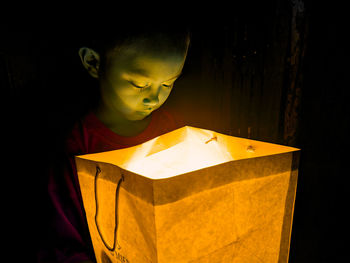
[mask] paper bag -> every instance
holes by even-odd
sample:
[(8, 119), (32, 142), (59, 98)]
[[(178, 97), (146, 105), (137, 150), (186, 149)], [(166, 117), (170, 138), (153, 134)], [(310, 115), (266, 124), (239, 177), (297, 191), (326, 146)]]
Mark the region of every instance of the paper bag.
[(288, 262), (290, 239), (298, 170), (299, 150), (295, 148), (230, 136), (207, 130), (186, 126), (133, 147), (101, 153), (77, 156), (76, 161), (79, 180), (83, 201), (97, 262), (162, 263), (194, 262), (198, 263), (263, 262)]

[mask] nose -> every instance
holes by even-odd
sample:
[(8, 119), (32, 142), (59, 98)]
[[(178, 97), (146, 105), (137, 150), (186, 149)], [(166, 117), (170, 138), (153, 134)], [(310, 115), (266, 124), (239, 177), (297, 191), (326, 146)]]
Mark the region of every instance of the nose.
[(146, 106), (152, 107), (156, 106), (159, 102), (158, 96), (156, 97), (152, 97), (144, 98), (143, 100), (143, 104)]
[(146, 106), (152, 107), (156, 106), (159, 102), (159, 97), (160, 87), (155, 90), (152, 90), (151, 92), (147, 94), (147, 97), (143, 99), (143, 104)]

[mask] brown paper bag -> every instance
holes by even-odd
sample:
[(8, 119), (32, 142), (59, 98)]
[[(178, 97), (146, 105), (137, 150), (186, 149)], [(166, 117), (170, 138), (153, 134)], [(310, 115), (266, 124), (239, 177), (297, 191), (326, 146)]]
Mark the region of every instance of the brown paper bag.
[(202, 263), (257, 262), (288, 262), (290, 239), (298, 170), (299, 150), (295, 148), (230, 136), (203, 129), (186, 126), (134, 147), (101, 153), (77, 156), (76, 161), (80, 186), (90, 232), (96, 256), (97, 262), (161, 263), (190, 262)]

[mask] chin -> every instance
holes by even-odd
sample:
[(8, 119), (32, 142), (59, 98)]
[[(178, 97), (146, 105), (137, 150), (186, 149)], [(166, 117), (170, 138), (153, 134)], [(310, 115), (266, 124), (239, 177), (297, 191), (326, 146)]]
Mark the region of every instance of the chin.
[(152, 112), (147, 113), (143, 112), (137, 112), (131, 116), (130, 115), (127, 119), (131, 121), (135, 121), (142, 120), (146, 118), (151, 115)]

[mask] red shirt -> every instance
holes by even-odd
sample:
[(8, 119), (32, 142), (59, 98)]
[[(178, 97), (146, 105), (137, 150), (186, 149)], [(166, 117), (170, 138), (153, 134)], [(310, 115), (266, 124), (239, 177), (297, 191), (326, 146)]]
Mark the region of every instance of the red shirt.
[(145, 130), (136, 136), (130, 137), (126, 137), (118, 135), (105, 126), (93, 113), (90, 113), (75, 125), (71, 133), (66, 142), (65, 152), (65, 156), (61, 162), (50, 170), (48, 185), (48, 192), (51, 205), (50, 218), (48, 233), (48, 238), (45, 242), (45, 246), (39, 253), (39, 262), (78, 262), (86, 260), (90, 260), (95, 261), (95, 259), (84, 211), (76, 169), (75, 165), (74, 156), (84, 154), (100, 152), (130, 147), (139, 144), (183, 126), (182, 122), (174, 118), (171, 114), (164, 110), (159, 109), (152, 113), (151, 120), (149, 124)]

